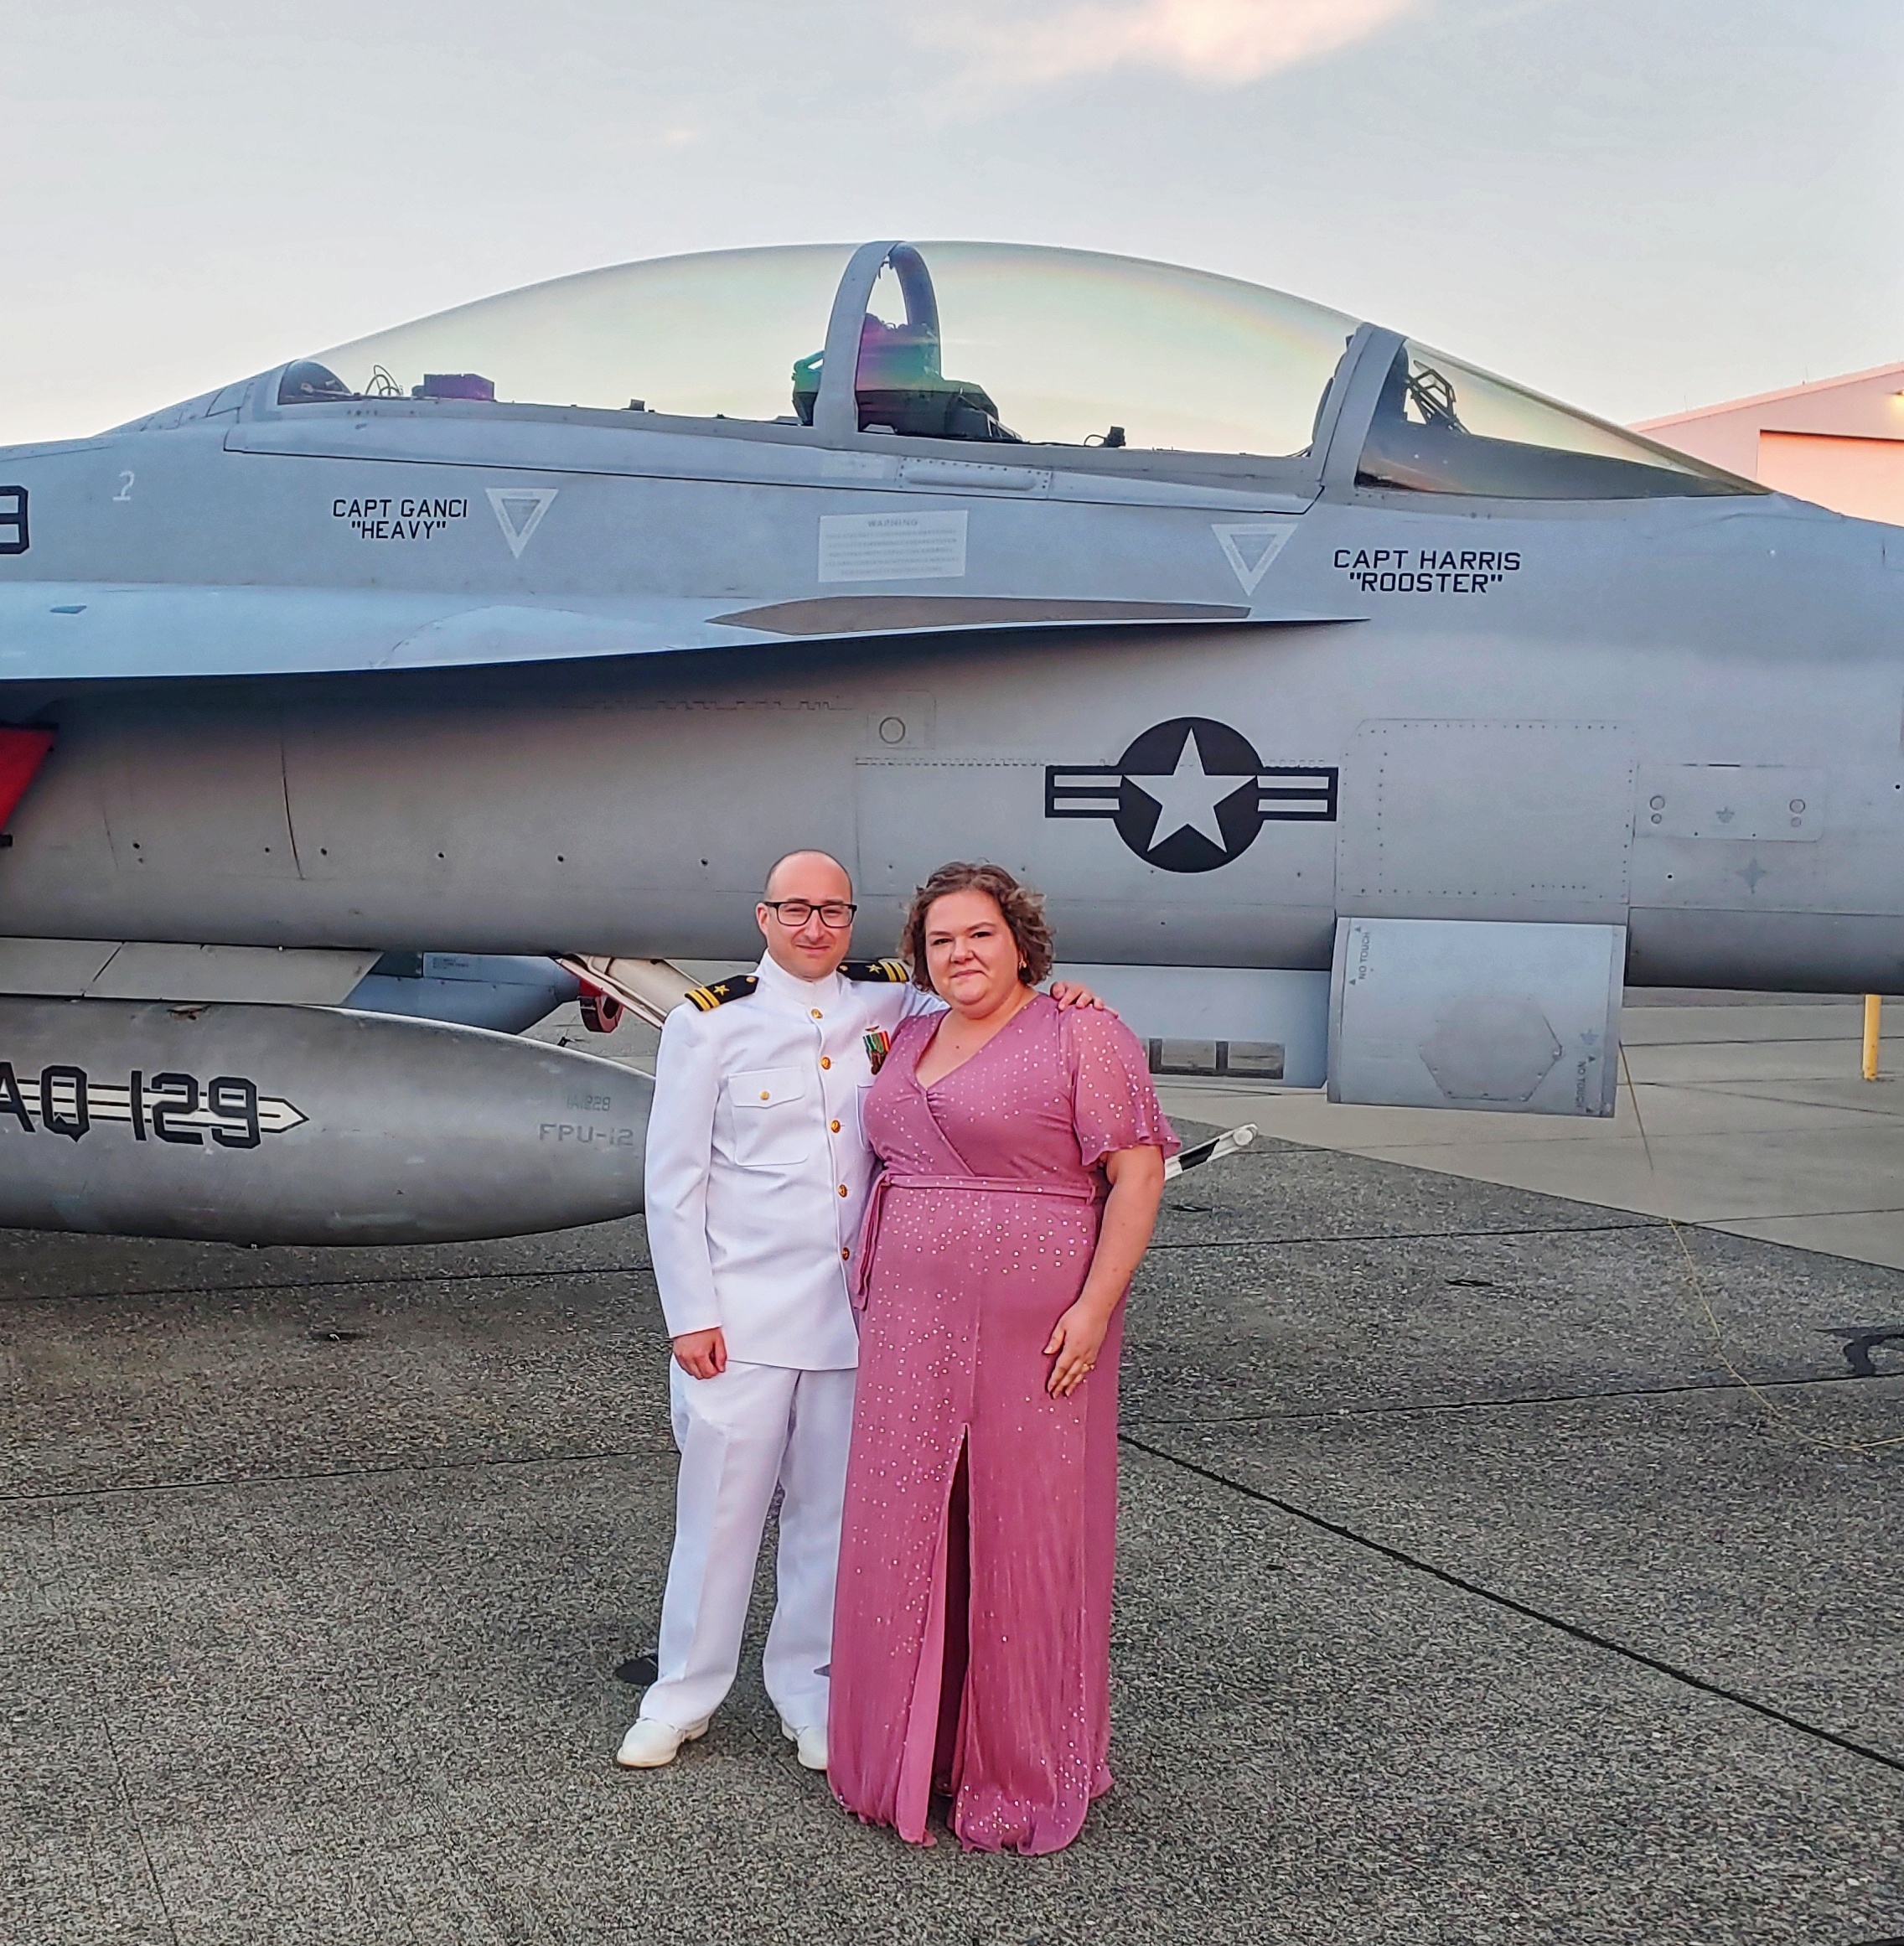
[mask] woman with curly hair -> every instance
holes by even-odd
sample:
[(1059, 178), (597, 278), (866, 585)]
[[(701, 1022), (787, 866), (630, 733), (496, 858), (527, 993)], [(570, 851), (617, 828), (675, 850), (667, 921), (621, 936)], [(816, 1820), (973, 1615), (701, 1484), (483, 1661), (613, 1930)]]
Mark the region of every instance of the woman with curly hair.
[(924, 1843), (931, 1797), (948, 1798), (950, 1827), (967, 1848), (1052, 1852), (1077, 1836), (1090, 1801), (1109, 1789), (1109, 1654), (1116, 1494), (1117, 1364), (1124, 1296), (1151, 1238), (1174, 1136), (1158, 1105), (1138, 1041), (1114, 1015), (1060, 1008), (1035, 989), (1051, 968), (1052, 940), (1039, 898), (997, 866), (951, 863), (938, 870), (913, 900), (903, 943), (917, 983), (937, 991), (949, 1010), (903, 1022), (865, 1100), (865, 1130), (882, 1164), (856, 1258), (862, 1339), (836, 1599), (829, 1739), (830, 1782), (848, 1809)]

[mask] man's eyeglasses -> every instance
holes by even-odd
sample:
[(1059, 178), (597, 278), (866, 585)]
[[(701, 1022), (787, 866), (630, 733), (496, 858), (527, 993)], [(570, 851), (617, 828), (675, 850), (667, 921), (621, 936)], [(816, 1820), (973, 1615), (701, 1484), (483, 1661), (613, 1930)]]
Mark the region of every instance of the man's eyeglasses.
[(828, 929), (838, 930), (849, 927), (857, 910), (856, 904), (837, 901), (818, 903), (800, 899), (762, 900), (784, 926), (794, 930), (803, 928), (816, 913)]

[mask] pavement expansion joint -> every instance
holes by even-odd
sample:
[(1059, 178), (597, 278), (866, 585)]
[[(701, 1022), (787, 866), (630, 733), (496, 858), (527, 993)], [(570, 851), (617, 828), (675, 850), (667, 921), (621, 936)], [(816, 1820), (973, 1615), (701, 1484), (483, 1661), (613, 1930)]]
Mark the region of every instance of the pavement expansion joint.
[(1635, 1215), (1618, 1222), (1412, 1231), (1323, 1234), (1281, 1237), (1153, 1241), (1147, 1253), (1255, 1248), (1269, 1249), (1358, 1244), (1450, 1240), (1453, 1241), (1549, 1235), (1570, 1236), (1671, 1228), (1669, 1219)]
[[(1754, 1101), (1777, 1107), (1808, 1106), (1883, 1120), (1896, 1120), (1896, 1111), (1893, 1106), (1829, 1097), (1820, 1098), (1789, 1092), (1772, 1093), (1734, 1083), (1686, 1081), (1671, 1084), (1669, 1090), (1663, 1085), (1641, 1083), (1640, 1086), (1659, 1085), (1663, 1092), (1680, 1092), (1729, 1101)], [(1710, 1131), (1669, 1133), (1656, 1141), (1711, 1140)]]
[[(1659, 1049), (1697, 1050), (1726, 1047), (1757, 1047), (1766, 1045), (1763, 1037), (1736, 1037), (1721, 1038), (1693, 1038), (1663, 1040), (1648, 1040), (1628, 1043), (1634, 1051), (1649, 1053)], [(1850, 1037), (1841, 1035), (1781, 1033), (1776, 1038), (1777, 1046), (1813, 1045), (1845, 1046)], [(1664, 1085), (1669, 1084), (1642, 1080), (1640, 1085)]]
[(1649, 1669), (1684, 1686), (1739, 1706), (1810, 1738), (1903, 1775), (1904, 1759), (1800, 1718), (1746, 1695), (1488, 1586), (1261, 1489), (1120, 1431), (1120, 1441), (1129, 1447), (1277, 1510), (1310, 1526), (1493, 1605)]
[[(1710, 1228), (1728, 1224), (1813, 1220), (1866, 1215), (1891, 1215), (1904, 1214), (1904, 1205), (1888, 1204), (1834, 1209), (1772, 1212), (1745, 1215), (1731, 1213), (1676, 1219), (1681, 1223)], [(1782, 1245), (1786, 1247), (1806, 1248), (1809, 1246)], [(1777, 1240), (1761, 1240), (1776, 1243)]]
[(200, 1298), (270, 1294), (288, 1291), (338, 1291), (389, 1289), (416, 1286), (483, 1285), (523, 1282), (548, 1285), (566, 1280), (607, 1276), (653, 1276), (652, 1265), (645, 1262), (633, 1265), (581, 1265), (523, 1271), (444, 1271), (406, 1270), (373, 1277), (328, 1279), (290, 1277), (251, 1284), (179, 1286), (102, 1291), (0, 1292), (0, 1304), (54, 1304), (143, 1301), (178, 1297)]
[[(1728, 1379), (1570, 1393), (1512, 1395), (1443, 1401), (1353, 1404), (1322, 1409), (1167, 1418), (1143, 1414), (1125, 1414), (1124, 1425), (1193, 1426), (1301, 1422), (1384, 1416), (1408, 1416), (1508, 1409), (1534, 1405), (1583, 1404), (1707, 1394), (1726, 1394), (1904, 1379), (1904, 1374), (1854, 1369), (1793, 1377), (1745, 1381)], [(1883, 1338), (1904, 1340), (1904, 1333), (1882, 1334)]]
[[(173, 1946), (179, 1946), (179, 1933), (144, 1825), (106, 1702), (99, 1688), (96, 1660), (82, 1679), (92, 1701), (95, 1726), (110, 1761), (114, 1788), (135, 1842), (143, 1873)], [(64, 1566), (64, 1550), (56, 1511), (49, 1516), (49, 1525), (54, 1553)], [(88, 1648), (81, 1631), (69, 1617), (65, 1628), (83, 1652)]]
[(116, 1783), (129, 1824), (137, 1844), (146, 1876), (173, 1946), (179, 1946), (179, 1936), (160, 1873), (153, 1858), (142, 1821), (140, 1818), (116, 1741), (109, 1721), (102, 1711), (98, 1724), (112, 1763)]
[(116, 1483), (96, 1487), (52, 1488), (0, 1493), (0, 1505), (88, 1501), (115, 1497), (302, 1484), (399, 1475), (592, 1463), (653, 1458), (652, 1447), (567, 1451), (520, 1455), (491, 1455), (432, 1459), (415, 1458), (332, 1468)]

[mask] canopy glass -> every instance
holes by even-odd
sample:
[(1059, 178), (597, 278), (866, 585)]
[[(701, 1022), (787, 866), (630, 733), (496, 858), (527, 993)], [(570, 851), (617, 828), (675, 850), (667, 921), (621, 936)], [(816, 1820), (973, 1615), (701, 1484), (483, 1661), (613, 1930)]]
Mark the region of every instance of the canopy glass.
[[(859, 432), (1003, 447), (1024, 443), (1286, 458), (1308, 451), (1331, 380), (1357, 327), (1348, 316), (1264, 287), (1163, 264), (1092, 252), (1000, 244), (944, 242), (895, 246), (878, 277), (861, 324), (854, 403)], [(343, 345), (285, 369), (277, 396), (284, 406), (383, 397), (507, 401), (810, 425), (822, 391), (828, 320), (853, 251), (847, 246), (805, 246), (697, 254), (627, 264), (501, 294)], [(1358, 463), (1363, 484), (1407, 490), (1539, 499), (1625, 498), (1759, 491), (1745, 482), (1411, 343), (1395, 357)]]
[[(1140, 261), (1082, 251), (988, 244), (918, 245), (937, 291), (941, 329), (933, 365), (996, 401), (997, 419), (1021, 440), (1070, 444), (1104, 442), (1118, 426), (1130, 446), (1287, 456), (1307, 447), (1322, 394), (1355, 328), (1353, 318), (1241, 281)], [(370, 396), (489, 397), (507, 401), (766, 421), (808, 417), (835, 290), (851, 252), (846, 246), (794, 246), (655, 259), (556, 281), (478, 302), (326, 351), (287, 374), (282, 403)], [(872, 312), (903, 326), (906, 313), (890, 273), (875, 295)]]
[(1762, 492), (1752, 484), (1411, 341), (1394, 355), (1357, 468), (1360, 484), (1420, 491), (1511, 499), (1594, 499), (1678, 497)]
[(471, 396), (471, 391), (429, 385), (431, 378), (481, 378), (503, 401), (628, 411), (632, 404), (669, 414), (763, 420), (792, 415), (792, 362), (823, 337), (835, 290), (851, 252), (849, 246), (812, 246), (706, 253), (649, 260), (561, 278), (469, 303), (320, 353), (314, 362), (335, 375), (346, 395)]

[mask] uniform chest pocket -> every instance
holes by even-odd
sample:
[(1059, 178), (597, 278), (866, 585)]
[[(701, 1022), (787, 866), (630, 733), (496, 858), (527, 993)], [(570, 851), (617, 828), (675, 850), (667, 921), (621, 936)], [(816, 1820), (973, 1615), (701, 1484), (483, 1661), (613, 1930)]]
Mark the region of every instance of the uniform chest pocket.
[(813, 1141), (805, 1074), (799, 1069), (780, 1069), (736, 1074), (725, 1084), (734, 1131), (735, 1161), (743, 1167), (774, 1167), (796, 1165), (809, 1159)]

